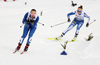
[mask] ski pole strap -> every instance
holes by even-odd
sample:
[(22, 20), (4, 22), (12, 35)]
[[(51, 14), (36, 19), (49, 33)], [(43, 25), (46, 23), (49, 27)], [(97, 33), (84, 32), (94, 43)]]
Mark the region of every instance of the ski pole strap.
[(60, 24), (53, 25), (50, 27), (53, 27), (63, 24), (68, 22), (66, 21), (67, 22), (58, 23)]

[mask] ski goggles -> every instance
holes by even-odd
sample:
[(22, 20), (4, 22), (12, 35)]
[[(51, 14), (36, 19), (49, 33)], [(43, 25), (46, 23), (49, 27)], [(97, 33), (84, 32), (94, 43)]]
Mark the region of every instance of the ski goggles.
[(81, 13), (83, 11), (77, 10), (77, 12)]
[(37, 14), (33, 14), (31, 13), (32, 16), (35, 16)]
[(77, 12), (81, 13), (82, 11), (83, 10), (79, 10), (78, 8)]
[(80, 8), (78, 8), (77, 12), (81, 13), (82, 11), (82, 9)]

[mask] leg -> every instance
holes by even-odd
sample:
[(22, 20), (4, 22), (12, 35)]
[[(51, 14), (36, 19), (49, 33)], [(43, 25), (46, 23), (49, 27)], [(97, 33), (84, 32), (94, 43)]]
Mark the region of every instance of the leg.
[(79, 33), (80, 28), (83, 26), (84, 22), (83, 20), (82, 22), (81, 22), (77, 24), (77, 28), (75, 34), (76, 39)]
[(77, 24), (78, 21), (75, 17), (74, 19), (67, 29), (67, 31), (66, 29), (63, 33), (64, 35), (69, 31)]
[(76, 24), (77, 23), (72, 22), (67, 29), (68, 30), (66, 30), (61, 34), (62, 35), (55, 39), (61, 39), (63, 36), (64, 35), (73, 28)]
[(29, 29), (29, 27), (25, 26), (24, 27), (23, 34), (19, 42), (21, 44), (22, 44), (28, 33)]
[(36, 29), (35, 27), (33, 28), (31, 28), (29, 34), (29, 35), (26, 46), (25, 47), (24, 51), (27, 51), (30, 44), (32, 40), (32, 37)]
[(27, 39), (27, 44), (30, 44), (32, 40), (32, 37), (35, 32), (36, 28), (34, 27), (35, 28), (31, 28), (29, 34), (28, 41)]
[(24, 27), (23, 34), (20, 40), (16, 49), (17, 50), (19, 50), (20, 49), (23, 42), (25, 38), (26, 37), (29, 30), (29, 27), (25, 26)]
[(73, 28), (76, 24), (73, 22), (72, 22), (67, 29), (67, 31), (66, 29), (63, 33), (64, 35)]

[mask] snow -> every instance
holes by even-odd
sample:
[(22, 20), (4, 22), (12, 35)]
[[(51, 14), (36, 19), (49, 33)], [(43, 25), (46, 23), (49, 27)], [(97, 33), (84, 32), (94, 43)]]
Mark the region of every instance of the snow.
[[(6, 2), (0, 1), (0, 43), (0, 65), (100, 65), (100, 40), (99, 42), (100, 36), (100, 25), (99, 19), (100, 21), (100, 15), (99, 11), (100, 11), (99, 7), (100, 5), (100, 1), (98, 0), (72, 0), (77, 3), (78, 3), (78, 6), (74, 7), (71, 6), (71, 1), (69, 0), (18, 0), (14, 2)], [(91, 22), (95, 19), (97, 20), (87, 28), (85, 26), (87, 20), (85, 17), (85, 22), (83, 26), (80, 31), (80, 33), (76, 42), (71, 43), (67, 44), (67, 47), (66, 52), (69, 54), (65, 56), (60, 55), (60, 54), (63, 50), (63, 49), (60, 44), (61, 42), (63, 45), (66, 40), (70, 40), (73, 38), (74, 34), (76, 28), (74, 28), (64, 36), (62, 41), (52, 41), (45, 39), (48, 38), (53, 38), (58, 36), (67, 28), (70, 23), (63, 24), (56, 27), (51, 28), (50, 26), (55, 24), (67, 21), (67, 16), (66, 18), (67, 13), (72, 12), (70, 11), (75, 11), (79, 5), (83, 5), (84, 6), (84, 10), (91, 18)], [(20, 51), (15, 54), (13, 54), (13, 50), (14, 51), (21, 36), (23, 31), (23, 28), (18, 27), (22, 24), (21, 22), (25, 13), (28, 11), (29, 11), (33, 8), (37, 9), (37, 13), (40, 14), (40, 11), (44, 10), (43, 11), (43, 16), (40, 16), (40, 21), (38, 21), (45, 24), (44, 28), (42, 25), (38, 24), (37, 30), (33, 36), (33, 39), (28, 51), (24, 54), (22, 55), (20, 54), (23, 50), (25, 46), (27, 39), (27, 37), (25, 40), (20, 50)], [(93, 33), (94, 38), (90, 41), (88, 42), (83, 38), (87, 38), (87, 36), (91, 33)], [(74, 16), (71, 16), (71, 20), (73, 20)], [(27, 2), (27, 5), (25, 5), (25, 2)]]

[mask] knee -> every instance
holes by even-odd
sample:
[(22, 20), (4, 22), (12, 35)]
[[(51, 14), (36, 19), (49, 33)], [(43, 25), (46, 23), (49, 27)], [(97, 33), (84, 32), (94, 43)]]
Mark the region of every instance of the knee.
[(27, 44), (30, 44), (32, 40), (32, 37), (28, 37)]
[(34, 32), (30, 32), (29, 34), (29, 38), (31, 38), (33, 36)]
[(29, 34), (28, 38), (29, 37), (30, 39), (33, 35), (34, 34)]
[(81, 30), (79, 29), (81, 28), (77, 28), (77, 31)]
[(33, 41), (32, 40), (32, 37), (29, 37), (29, 42)]
[(67, 31), (71, 30), (74, 26), (72, 24), (71, 26), (67, 28)]
[(26, 35), (23, 35), (22, 38), (26, 38)]
[(78, 25), (77, 30), (80, 30), (81, 27), (79, 26)]

